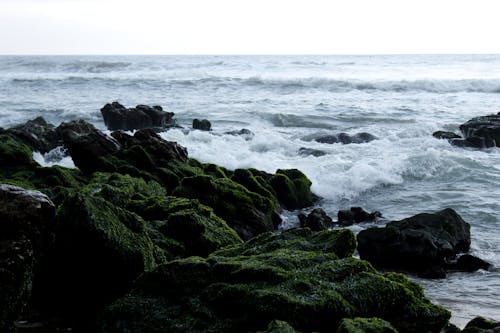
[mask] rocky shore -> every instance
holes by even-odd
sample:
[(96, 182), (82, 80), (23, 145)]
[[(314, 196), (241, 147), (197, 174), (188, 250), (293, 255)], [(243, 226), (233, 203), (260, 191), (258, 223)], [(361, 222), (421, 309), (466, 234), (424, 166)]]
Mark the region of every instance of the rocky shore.
[[(487, 263), (466, 254), (470, 245), (469, 225), (455, 211), (448, 209), (432, 214), (420, 214), (401, 221), (390, 222), (383, 228), (369, 228), (356, 236), (345, 225), (375, 220), (381, 216), (378, 212), (368, 213), (358, 207), (340, 212), (336, 222), (318, 209), (301, 218), (302, 228), (278, 232), (282, 210), (298, 210), (313, 206), (318, 198), (310, 191), (311, 182), (300, 170), (280, 169), (273, 174), (254, 169), (229, 170), (215, 164), (204, 164), (190, 158), (186, 149), (176, 143), (163, 140), (156, 132), (173, 124), (172, 114), (164, 114), (160, 107), (139, 106), (132, 109), (110, 103), (103, 115), (107, 125), (117, 130), (107, 135), (81, 119), (55, 126), (39, 118), (10, 129), (0, 129), (0, 317), (0, 332), (55, 332), (67, 329), (77, 332), (444, 332), (461, 332), (449, 323), (450, 312), (426, 299), (421, 287), (400, 272), (408, 272), (430, 277), (443, 277), (448, 270), (488, 269)], [(71, 156), (77, 168), (43, 167), (33, 160), (33, 151), (48, 152), (60, 145)], [(462, 332), (493, 332), (499, 329), (500, 323), (476, 317)], [(129, 113), (142, 121), (137, 125), (128, 118)], [(131, 135), (121, 130), (141, 128)], [(357, 249), (362, 259), (352, 257)]]

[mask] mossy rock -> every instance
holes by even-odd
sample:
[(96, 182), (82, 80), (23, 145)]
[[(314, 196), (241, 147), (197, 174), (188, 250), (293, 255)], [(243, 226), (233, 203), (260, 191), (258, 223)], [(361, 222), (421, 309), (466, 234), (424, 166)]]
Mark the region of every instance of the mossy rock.
[(312, 205), (314, 201), (314, 197), (310, 189), (311, 183), (309, 179), (300, 171), (296, 169), (278, 169), (275, 175), (270, 178), (269, 182), (276, 194), (279, 201), (285, 208), (290, 210), (304, 208)]
[(32, 157), (33, 152), (31, 148), (20, 140), (10, 135), (6, 134), (0, 134), (0, 167), (4, 168), (5, 167), (33, 166), (37, 164)]
[[(103, 322), (104, 332), (132, 331), (137, 332), (246, 332), (265, 331), (272, 320), (283, 320), (299, 331), (331, 332), (346, 318), (365, 317), (377, 317), (388, 322), (401, 332), (437, 332), (448, 323), (450, 313), (426, 299), (418, 286), (401, 275), (384, 275), (377, 273), (369, 263), (352, 257), (340, 258), (330, 249), (338, 246), (323, 247), (306, 242), (314, 242), (308, 230), (284, 231), (283, 239), (296, 239), (298, 245), (288, 248), (291, 243), (282, 242), (283, 247), (267, 246), (263, 237), (254, 252), (250, 250), (251, 245), (245, 244), (216, 252), (207, 259), (196, 257), (182, 259), (163, 264), (153, 271), (144, 274), (137, 282), (132, 292), (107, 308)], [(277, 244), (276, 238), (268, 237), (269, 244)]]
[(197, 199), (203, 204), (213, 208), (216, 214), (224, 219), (239, 235), (242, 239), (247, 239), (264, 232), (275, 229), (277, 219), (274, 217), (276, 208), (271, 200), (249, 190), (243, 186), (227, 178), (215, 178), (211, 176), (194, 176), (184, 178), (173, 193), (174, 196)]
[(343, 319), (338, 328), (336, 333), (397, 333), (397, 330), (388, 322), (378, 318), (361, 318), (347, 318)]
[(147, 221), (148, 232), (154, 243), (164, 250), (167, 257), (171, 259), (181, 257), (185, 257), (193, 255), (206, 256), (214, 251), (229, 245), (240, 244), (242, 241), (233, 229), (232, 229), (208, 207), (201, 204), (196, 200), (167, 196), (166, 190), (158, 183), (151, 180), (147, 182), (142, 179), (132, 177), (128, 175), (96, 173), (89, 185), (84, 188), (85, 192), (94, 194), (105, 199), (112, 204), (126, 209), (137, 214)]
[(253, 169), (235, 169), (231, 178), (231, 179), (247, 188), (248, 190), (256, 193), (260, 195), (277, 201), (277, 194), (269, 183), (260, 175), (256, 174), (257, 170)]
[(269, 323), (267, 329), (268, 330), (256, 332), (259, 333), (299, 333), (301, 332), (295, 330), (291, 325), (284, 321), (278, 320), (274, 320)]
[(498, 332), (500, 327), (500, 322), (496, 322), (493, 320), (478, 316), (469, 321), (462, 332), (465, 333), (491, 333)]

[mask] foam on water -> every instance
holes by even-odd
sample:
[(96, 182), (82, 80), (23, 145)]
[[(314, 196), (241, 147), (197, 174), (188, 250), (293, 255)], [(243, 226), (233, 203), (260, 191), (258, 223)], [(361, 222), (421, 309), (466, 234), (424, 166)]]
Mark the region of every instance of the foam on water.
[(49, 167), (57, 165), (68, 168), (76, 168), (76, 167), (72, 159), (63, 147), (57, 147), (52, 150), (44, 154), (37, 151), (33, 152), (33, 159), (40, 165), (44, 167)]

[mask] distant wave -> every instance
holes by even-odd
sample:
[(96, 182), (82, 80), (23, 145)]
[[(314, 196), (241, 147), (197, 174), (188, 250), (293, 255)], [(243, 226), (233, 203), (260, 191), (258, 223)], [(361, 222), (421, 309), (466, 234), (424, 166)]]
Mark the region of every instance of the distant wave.
[[(232, 87), (240, 89), (246, 87), (272, 90), (277, 93), (282, 92), (313, 89), (334, 92), (362, 91), (371, 92), (398, 92), (459, 93), (463, 92), (478, 93), (500, 93), (500, 79), (483, 80), (479, 79), (449, 80), (413, 80), (375, 81), (349, 80), (322, 78), (265, 78), (258, 76), (243, 78), (233, 77), (213, 76), (191, 79), (167, 79), (149, 78), (145, 76), (134, 75), (133, 77), (125, 77), (72, 75), (68, 76), (63, 76), (59, 78), (46, 78), (42, 77), (26, 78), (13, 78), (8, 81), (13, 84), (43, 84), (60, 83), (77, 84), (96, 83), (134, 85), (182, 86), (196, 88), (203, 86), (203, 88), (211, 87)], [(87, 71), (93, 66), (111, 66), (127, 66), (109, 63), (96, 65), (87, 64), (82, 67), (88, 66)]]
[(132, 64), (128, 62), (114, 61), (88, 61), (80, 60), (68, 61), (46, 60), (33, 60), (22, 59), (20, 60), (13, 61), (8, 64), (10, 68), (23, 68), (35, 72), (47, 72), (88, 73), (106, 73), (114, 71), (119, 71), (125, 69)]

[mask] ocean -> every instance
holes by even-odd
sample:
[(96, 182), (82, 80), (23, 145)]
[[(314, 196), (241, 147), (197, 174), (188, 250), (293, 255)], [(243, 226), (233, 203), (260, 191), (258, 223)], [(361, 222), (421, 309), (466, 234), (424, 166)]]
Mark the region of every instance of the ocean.
[[(55, 124), (81, 117), (101, 129), (105, 129), (99, 109), (108, 102), (118, 101), (129, 108), (138, 104), (158, 105), (174, 113), (179, 125), (190, 129), (193, 118), (206, 118), (212, 122), (212, 132), (173, 129), (161, 134), (165, 139), (176, 141), (187, 148), (190, 156), (204, 162), (216, 163), (229, 168), (252, 167), (272, 172), (279, 168), (299, 168), (311, 179), (313, 191), (323, 199), (317, 204), (335, 219), (338, 210), (360, 205), (368, 211), (380, 211), (386, 220), (397, 220), (423, 212), (430, 212), (452, 207), (471, 225), (472, 253), (500, 268), (500, 148), (478, 150), (453, 147), (446, 141), (433, 138), (431, 133), (441, 129), (458, 132), (458, 126), (473, 117), (500, 111), (500, 55), (365, 55), (361, 56), (0, 56), (0, 127), (7, 127), (41, 116)], [(442, 280), (414, 279), (424, 286), (427, 297), (453, 311), (452, 323), (462, 326), (476, 314), (500, 320), (500, 269), (471, 273), (452, 273)], [(365, 131), (379, 138), (366, 144), (320, 144), (311, 138), (322, 134), (337, 134), (342, 132), (353, 134)], [(285, 212), (282, 228), (297, 226), (296, 212)], [(299, 155), (299, 148), (319, 149), (327, 154), (318, 157)], [(243, 129), (250, 129), (255, 135), (251, 137), (229, 135), (224, 132)], [(356, 232), (374, 224), (351, 227)], [(71, 165), (66, 159), (62, 164)]]

